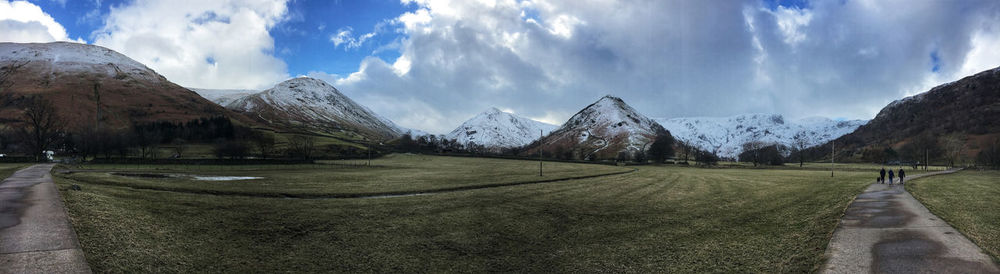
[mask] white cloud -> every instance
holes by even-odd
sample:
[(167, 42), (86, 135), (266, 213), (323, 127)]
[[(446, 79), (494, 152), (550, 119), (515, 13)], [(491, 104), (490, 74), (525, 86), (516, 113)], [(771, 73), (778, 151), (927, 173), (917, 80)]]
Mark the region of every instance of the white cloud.
[(95, 32), (95, 43), (120, 52), (152, 68), (172, 81), (184, 86), (207, 88), (234, 88), (261, 89), (288, 78), (286, 64), (274, 56), (274, 42), (269, 31), (288, 16), (286, 0), (208, 1), (193, 0), (171, 1), (137, 0), (111, 9), (104, 22), (104, 26)]
[(796, 8), (779, 7), (772, 13), (775, 17), (779, 28), (784, 36), (784, 43), (794, 46), (806, 39), (806, 34), (801, 29), (809, 24), (812, 19), (812, 13), (807, 10)]
[(349, 27), (344, 27), (346, 28), (341, 28), (338, 32), (330, 37), (331, 42), (333, 42), (335, 47), (343, 45), (345, 50), (351, 49), (355, 49), (360, 47), (367, 41), (376, 35), (376, 32), (372, 32), (363, 34), (355, 38), (352, 33), (353, 29)]
[[(956, 79), (960, 77), (974, 74), (982, 71), (1000, 66), (1000, 37), (1000, 33), (981, 30), (975, 33), (972, 37), (971, 44), (972, 48), (968, 52), (964, 58), (964, 62), (952, 78)], [(998, 25), (993, 27), (1000, 27), (1000, 23)], [(990, 30), (996, 30), (995, 28)]]
[[(494, 1), (407, 0), (401, 1), (417, 8), (392, 20), (404, 37), (397, 46), (401, 56), (395, 60), (366, 59), (356, 72), (335, 79), (337, 86), (401, 125), (442, 134), (489, 107), (496, 107), (557, 124), (606, 93), (618, 95), (643, 113), (653, 117), (719, 116), (753, 112), (781, 113), (791, 117), (820, 116), (869, 119), (890, 100), (1000, 64), (995, 48), (1000, 48), (1000, 28), (989, 23), (1000, 21), (1000, 1), (949, 2), (892, 0), (874, 1), (811, 1), (808, 8), (779, 7), (767, 10), (759, 0), (727, 1), (498, 0)], [(419, 112), (402, 111), (399, 106), (380, 103), (375, 98), (393, 98), (422, 106)], [(929, 65), (932, 51), (941, 59), (937, 73)], [(441, 118), (419, 119), (425, 113), (437, 113)]]
[(19, 42), (23, 43), (30, 42), (77, 41), (76, 42), (84, 42), (80, 39), (74, 40), (70, 39), (67, 34), (66, 29), (38, 6), (34, 4), (24, 1), (14, 1), (0, 0), (0, 41), (7, 42)]

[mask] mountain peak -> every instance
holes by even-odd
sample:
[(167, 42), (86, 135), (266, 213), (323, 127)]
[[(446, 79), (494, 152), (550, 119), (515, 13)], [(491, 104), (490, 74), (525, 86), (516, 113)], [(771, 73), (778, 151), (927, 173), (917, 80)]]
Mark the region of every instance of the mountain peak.
[(496, 114), (504, 112), (495, 107), (491, 107), (482, 113), (487, 114)]
[(486, 111), (468, 120), (444, 137), (446, 139), (453, 139), (462, 144), (467, 146), (471, 144), (480, 145), (488, 149), (499, 149), (517, 147), (526, 145), (540, 138), (539, 131), (546, 133), (553, 131), (557, 126), (540, 122), (502, 111), (492, 106)]
[(402, 128), (391, 121), (378, 115), (339, 92), (336, 88), (322, 80), (309, 77), (296, 77), (282, 82), (267, 90), (231, 101), (226, 107), (243, 112), (254, 113), (253, 117), (266, 123), (277, 123), (287, 128), (301, 128), (307, 130), (341, 134), (345, 131), (351, 131), (367, 138), (380, 139), (390, 139), (412, 130)]
[(614, 96), (610, 94), (607, 94), (602, 97), (602, 98), (597, 101), (600, 102), (611, 102), (624, 103), (624, 102), (621, 98)]
[(583, 159), (613, 159), (623, 152), (633, 155), (637, 153), (643, 153), (651, 142), (660, 135), (669, 133), (661, 125), (649, 118), (639, 113), (618, 97), (607, 95), (578, 112), (557, 130), (542, 140), (546, 150), (559, 151), (571, 151), (572, 158)]

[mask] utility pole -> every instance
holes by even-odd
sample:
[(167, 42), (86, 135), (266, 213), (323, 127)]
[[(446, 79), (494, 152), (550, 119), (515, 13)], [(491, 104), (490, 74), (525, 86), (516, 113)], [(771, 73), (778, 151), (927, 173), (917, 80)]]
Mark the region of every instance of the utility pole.
[(834, 177), (834, 170), (835, 148), (835, 142), (831, 142), (831, 177)]
[(541, 141), (544, 136), (543, 135), (543, 130), (540, 129), (540, 135), (538, 152), (539, 156), (539, 175), (540, 177), (543, 176), (542, 163), (542, 143)]
[(368, 143), (368, 159), (367, 166), (371, 166), (371, 151), (372, 147), (371, 142), (370, 140)]

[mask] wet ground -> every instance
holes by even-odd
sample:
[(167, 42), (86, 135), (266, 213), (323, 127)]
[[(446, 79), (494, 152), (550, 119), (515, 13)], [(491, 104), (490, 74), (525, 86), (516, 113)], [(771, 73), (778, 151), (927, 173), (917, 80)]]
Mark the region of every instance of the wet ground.
[(823, 270), (826, 273), (1000, 273), (1000, 270), (989, 256), (949, 225), (931, 213), (900, 185), (873, 184), (849, 205), (831, 241), (827, 251), (828, 260)]
[(49, 173), (53, 164), (39, 164), (20, 170), (0, 183), (0, 274), (7, 273), (91, 273), (64, 208), (57, 189)]

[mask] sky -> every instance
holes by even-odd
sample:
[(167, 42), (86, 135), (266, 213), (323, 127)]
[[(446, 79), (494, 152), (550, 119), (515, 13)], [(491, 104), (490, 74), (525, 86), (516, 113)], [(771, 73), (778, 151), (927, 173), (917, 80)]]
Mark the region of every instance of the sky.
[(450, 132), (465, 120), (492, 107), (548, 123), (561, 124), (585, 106), (608, 94), (618, 96), (649, 117), (727, 116), (750, 113), (777, 113), (792, 119), (819, 116), (841, 119), (871, 119), (887, 103), (1000, 65), (1000, 1), (870, 0), (743, 0), (719, 1), (663, 0), (207, 0), (0, 0), (0, 42), (72, 41), (103, 46), (124, 53), (184, 87), (263, 90), (291, 77), (308, 76), (325, 80), (356, 101), (400, 125), (439, 134)]

